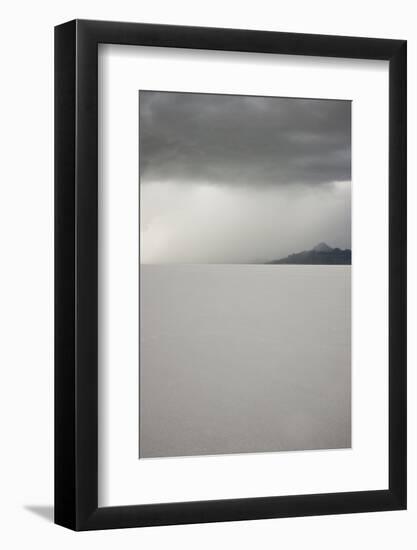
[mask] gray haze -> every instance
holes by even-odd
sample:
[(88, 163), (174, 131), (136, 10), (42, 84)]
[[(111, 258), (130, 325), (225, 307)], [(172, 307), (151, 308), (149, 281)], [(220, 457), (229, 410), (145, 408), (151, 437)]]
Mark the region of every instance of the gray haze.
[(351, 297), (351, 266), (315, 266), (219, 265), (142, 265), (141, 270), (140, 424), (140, 457), (154, 457), (232, 453), (345, 448), (351, 446)]
[(351, 102), (342, 101), (255, 97), (140, 91), (141, 263), (247, 263), (267, 261), (310, 248), (322, 240), (335, 247), (351, 248)]

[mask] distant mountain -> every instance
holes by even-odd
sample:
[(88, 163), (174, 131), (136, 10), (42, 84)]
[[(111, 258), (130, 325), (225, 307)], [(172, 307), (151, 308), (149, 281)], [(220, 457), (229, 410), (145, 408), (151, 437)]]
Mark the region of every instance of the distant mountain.
[(321, 242), (311, 250), (301, 252), (288, 255), (287, 257), (281, 259), (268, 262), (270, 264), (288, 264), (311, 265), (351, 265), (351, 250), (347, 249), (343, 250), (339, 248), (332, 248), (325, 243)]
[(321, 242), (312, 249), (313, 251), (318, 252), (330, 253), (333, 249), (325, 243), (323, 242)]

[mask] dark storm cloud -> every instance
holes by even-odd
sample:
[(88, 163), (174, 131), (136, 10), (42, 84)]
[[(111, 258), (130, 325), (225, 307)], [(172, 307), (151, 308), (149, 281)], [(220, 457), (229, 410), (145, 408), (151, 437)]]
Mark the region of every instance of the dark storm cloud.
[(226, 184), (275, 185), (302, 184), (311, 185), (351, 180), (351, 105), (349, 101), (317, 100), (157, 92), (140, 92), (140, 169), (143, 183), (155, 181), (200, 182)]

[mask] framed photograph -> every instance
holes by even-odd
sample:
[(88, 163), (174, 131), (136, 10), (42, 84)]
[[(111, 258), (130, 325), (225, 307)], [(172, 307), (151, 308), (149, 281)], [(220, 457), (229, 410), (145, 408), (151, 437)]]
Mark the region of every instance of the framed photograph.
[(396, 40), (76, 20), (55, 28), (55, 523), (76, 530), (86, 530), (406, 509), (406, 41)]

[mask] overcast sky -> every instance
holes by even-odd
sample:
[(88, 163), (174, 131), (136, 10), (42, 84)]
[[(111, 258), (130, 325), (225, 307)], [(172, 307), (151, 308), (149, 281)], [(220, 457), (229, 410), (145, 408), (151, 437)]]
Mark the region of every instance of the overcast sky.
[(223, 263), (246, 263), (267, 261), (310, 248), (322, 241), (341, 248), (351, 248), (351, 103), (347, 101), (316, 100), (140, 91), (141, 262), (148, 263), (194, 262)]

